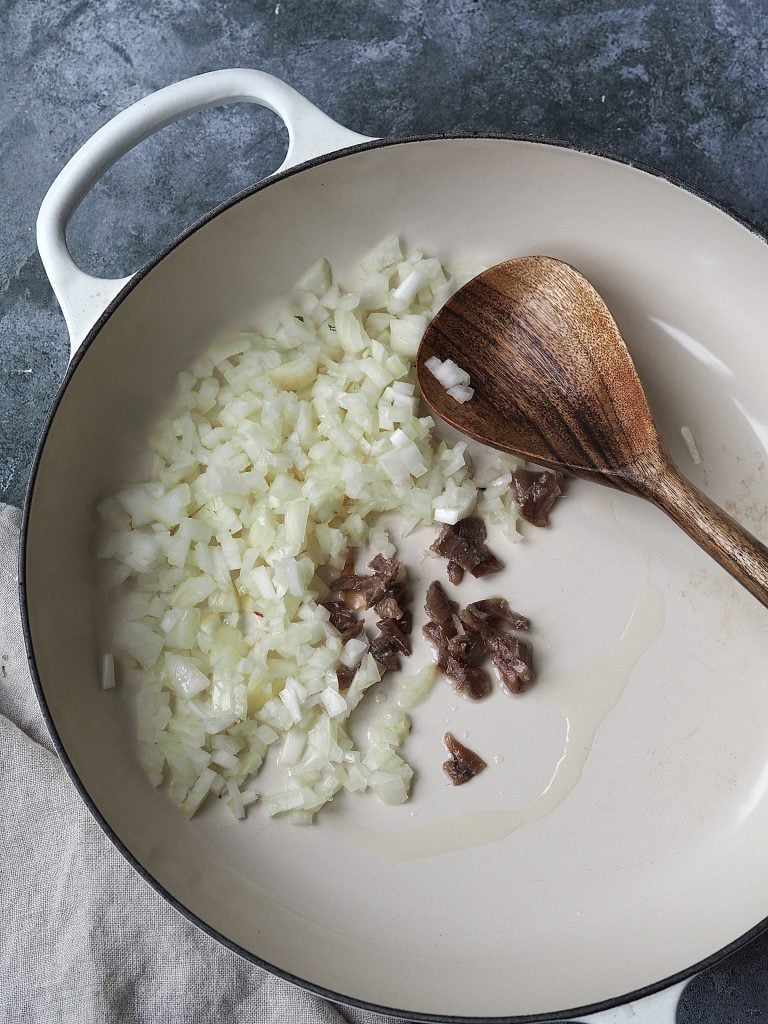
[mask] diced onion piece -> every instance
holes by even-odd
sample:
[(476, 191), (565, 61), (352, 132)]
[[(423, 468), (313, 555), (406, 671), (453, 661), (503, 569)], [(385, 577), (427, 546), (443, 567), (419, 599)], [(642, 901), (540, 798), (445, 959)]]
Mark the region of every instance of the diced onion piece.
[(392, 294), (392, 298), (397, 302), (407, 305), (415, 299), (418, 293), (427, 281), (427, 277), (421, 271), (413, 269), (397, 287)]
[(204, 768), (182, 803), (180, 807), (181, 813), (187, 818), (191, 818), (200, 806), (207, 796), (216, 777), (216, 773), (208, 768)]
[(402, 678), (397, 696), (398, 705), (402, 708), (409, 709), (424, 699), (432, 687), (437, 677), (437, 667), (435, 663), (430, 663), (420, 670), (414, 675)]
[(269, 373), (270, 379), (275, 386), (284, 389), (299, 390), (310, 385), (317, 377), (317, 362), (311, 355), (304, 355), (272, 369)]
[(294, 810), (289, 815), (288, 821), (292, 824), (300, 827), (304, 827), (312, 825), (314, 821), (314, 813), (312, 812), (301, 810)]
[(171, 608), (191, 608), (205, 601), (217, 587), (216, 580), (207, 575), (190, 576), (183, 580), (170, 598)]
[(402, 759), (397, 753), (392, 743), (384, 741), (380, 741), (372, 743), (363, 760), (363, 766), (371, 771), (390, 771), (396, 769), (402, 763)]
[(338, 340), (345, 352), (351, 355), (362, 353), (367, 347), (368, 339), (360, 322), (352, 311), (341, 309), (337, 309), (334, 319)]
[(301, 790), (297, 788), (292, 790), (286, 790), (269, 795), (264, 795), (261, 800), (261, 804), (264, 808), (267, 814), (271, 816), (293, 810), (302, 808), (304, 800)]
[(193, 697), (209, 687), (210, 681), (199, 669), (192, 659), (172, 654), (166, 653), (164, 663), (163, 676), (168, 685), (181, 696), (187, 698)]
[(403, 258), (398, 235), (393, 235), (384, 240), (366, 256), (362, 260), (360, 266), (365, 273), (377, 272), (391, 266)]
[(118, 493), (115, 498), (129, 514), (134, 528), (150, 523), (153, 518), (155, 501), (163, 495), (163, 486), (158, 482), (135, 485)]
[(477, 491), (475, 485), (467, 481), (458, 486), (451, 478), (446, 484), (444, 491), (432, 501), (435, 521), (452, 525), (468, 515), (474, 508), (477, 498)]
[(701, 464), (702, 459), (695, 439), (692, 432), (689, 427), (683, 426), (681, 429), (681, 434), (685, 442), (692, 460), (694, 464), (698, 465)]
[(310, 505), (306, 498), (299, 498), (287, 503), (285, 507), (284, 518), (285, 535), (289, 550), (292, 554), (297, 554), (301, 551), (305, 539)]
[(321, 258), (311, 265), (296, 282), (295, 289), (310, 292), (317, 296), (323, 296), (331, 286), (331, 276), (330, 267), (326, 259)]
[(237, 819), (241, 819), (245, 817), (245, 812), (244, 805), (240, 791), (233, 779), (226, 779), (226, 786), (227, 796), (226, 801), (227, 805)]
[(286, 708), (290, 714), (294, 723), (300, 723), (303, 713), (302, 704), (307, 695), (306, 689), (296, 678), (290, 677), (286, 681), (285, 686), (280, 694), (280, 698)]
[(348, 710), (347, 702), (341, 693), (336, 689), (329, 686), (324, 689), (321, 696), (323, 705), (329, 716), (333, 718), (346, 714)]
[(355, 638), (351, 638), (345, 645), (340, 660), (342, 664), (350, 668), (359, 664), (361, 659), (368, 649), (368, 645), (366, 641)]
[(381, 711), (369, 728), (368, 733), (369, 739), (373, 742), (379, 742), (376, 735), (386, 732), (394, 736), (394, 743), (398, 744), (402, 742), (410, 730), (411, 725), (409, 717), (403, 709), (399, 707), (391, 710), (387, 709)]
[(122, 621), (116, 628), (113, 637), (116, 649), (134, 659), (146, 670), (152, 669), (158, 659), (163, 648), (163, 638), (143, 622)]
[(371, 772), (368, 783), (370, 789), (386, 804), (391, 806), (403, 803), (407, 800), (413, 771), (407, 764), (403, 764), (400, 768), (392, 772), (380, 771)]
[(101, 682), (101, 688), (105, 690), (111, 689), (115, 687), (115, 672), (114, 659), (112, 653), (105, 653), (102, 659)]
[(474, 389), (464, 385), (457, 384), (448, 388), (447, 391), (448, 395), (460, 403), (463, 404), (471, 400), (474, 394)]
[(444, 360), (440, 360), (437, 356), (433, 356), (426, 360), (425, 365), (446, 390), (456, 385), (470, 386), (470, 378), (469, 374), (450, 359)]
[(237, 772), (240, 763), (237, 756), (225, 750), (216, 750), (211, 757), (211, 763), (215, 764), (219, 766)]
[(299, 761), (305, 749), (307, 741), (307, 734), (302, 730), (295, 728), (291, 728), (284, 736), (283, 743), (278, 758), (278, 764), (286, 768), (295, 766)]

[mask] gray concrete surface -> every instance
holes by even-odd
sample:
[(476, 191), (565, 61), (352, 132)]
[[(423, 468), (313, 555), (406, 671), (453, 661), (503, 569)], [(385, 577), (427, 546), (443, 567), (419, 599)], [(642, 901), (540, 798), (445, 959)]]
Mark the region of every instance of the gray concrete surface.
[[(456, 129), (537, 134), (565, 139), (647, 162), (704, 190), (766, 230), (768, 165), (768, 8), (763, 0), (678, 0), (674, 2), (531, 0), (301, 0), (159, 0), (151, 5), (138, 0), (2, 0), (0, 43), (2, 152), (0, 166), (0, 500), (20, 505), (38, 434), (67, 362), (66, 330), (36, 254), (33, 221), (48, 184), (72, 152), (112, 114), (152, 90), (195, 73), (233, 65), (264, 69), (286, 79), (337, 120), (366, 134), (385, 136)], [(242, 106), (195, 116), (143, 144), (103, 178), (76, 215), (70, 233), (72, 248), (86, 270), (115, 277), (138, 267), (193, 219), (279, 164), (287, 139), (275, 116)], [(691, 982), (678, 1013), (681, 1024), (738, 1024), (768, 1020), (768, 936)]]

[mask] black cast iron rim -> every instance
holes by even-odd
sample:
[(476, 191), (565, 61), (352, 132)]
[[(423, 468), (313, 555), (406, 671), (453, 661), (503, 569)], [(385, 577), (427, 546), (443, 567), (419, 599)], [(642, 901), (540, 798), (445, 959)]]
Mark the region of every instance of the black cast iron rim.
[(685, 980), (717, 964), (749, 943), (768, 929), (768, 916), (744, 934), (711, 955), (672, 975), (628, 993), (584, 1006), (534, 1015), (510, 1015), (483, 1017), (427, 1013), (384, 1006), (339, 993), (299, 977), (259, 957), (226, 937), (195, 914), (155, 879), (117, 835), (93, 801), (68, 756), (53, 720), (37, 668), (31, 639), (26, 582), (26, 557), (30, 511), (42, 453), (62, 398), (81, 360), (117, 307), (168, 254), (220, 214), (274, 184), (304, 170), (372, 149), (424, 142), (462, 140), (490, 140), (520, 142), (574, 151), (629, 167), (669, 183), (705, 202), (733, 220), (768, 246), (768, 237), (755, 225), (709, 195), (675, 177), (642, 162), (560, 140), (538, 136), (474, 133), (440, 133), (366, 142), (317, 157), (248, 187), (217, 206), (195, 222), (138, 271), (110, 303), (91, 329), (72, 359), (56, 394), (37, 445), (25, 494), (19, 551), (18, 580), (23, 633), (31, 676), (40, 708), (55, 749), (81, 798), (108, 838), (139, 875), (176, 910), (199, 929), (234, 953), (274, 975), (330, 1001), (406, 1020), (439, 1024), (527, 1024), (539, 1022), (562, 1021), (610, 1009), (639, 1000)]

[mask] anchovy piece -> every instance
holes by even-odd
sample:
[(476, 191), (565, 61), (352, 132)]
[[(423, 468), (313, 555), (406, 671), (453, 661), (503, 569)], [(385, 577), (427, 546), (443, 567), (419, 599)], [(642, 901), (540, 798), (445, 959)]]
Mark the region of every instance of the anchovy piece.
[(461, 785), (469, 781), (483, 771), (487, 766), (486, 762), (477, 754), (459, 741), (448, 731), (443, 738), (444, 743), (450, 755), (450, 759), (443, 763), (442, 767), (454, 785)]
[(545, 471), (539, 472), (533, 472), (525, 470), (517, 470), (513, 476), (520, 513), (525, 520), (538, 527), (546, 527), (548, 523), (548, 516), (556, 500), (562, 493), (560, 485), (562, 478), (560, 474)]

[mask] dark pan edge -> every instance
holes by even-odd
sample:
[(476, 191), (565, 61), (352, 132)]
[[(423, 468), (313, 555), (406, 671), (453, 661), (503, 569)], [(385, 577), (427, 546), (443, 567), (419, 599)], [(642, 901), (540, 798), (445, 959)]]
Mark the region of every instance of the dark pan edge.
[(610, 1009), (642, 999), (710, 968), (737, 951), (768, 929), (768, 916), (734, 941), (695, 964), (663, 979), (628, 993), (581, 1007), (538, 1014), (488, 1017), (472, 1017), (416, 1012), (383, 1006), (338, 993), (298, 977), (262, 959), (230, 940), (198, 917), (159, 883), (122, 842), (94, 803), (68, 757), (51, 716), (33, 653), (27, 601), (25, 566), (30, 512), (43, 449), (60, 403), (75, 371), (101, 329), (124, 299), (156, 265), (188, 238), (220, 214), (271, 185), (310, 168), (367, 150), (421, 142), (477, 139), (522, 142), (570, 150), (633, 168), (674, 185), (718, 210), (768, 245), (768, 238), (757, 226), (702, 191), (645, 163), (617, 156), (607, 152), (547, 137), (463, 132), (410, 136), (389, 140), (374, 140), (317, 157), (248, 187), (215, 207), (168, 244), (160, 253), (137, 272), (110, 303), (91, 329), (73, 358), (52, 402), (34, 456), (23, 503), (18, 568), (19, 595), (23, 633), (31, 676), (40, 708), (55, 749), (81, 798), (109, 839), (139, 875), (178, 912), (205, 933), (242, 958), (291, 983), (333, 1002), (411, 1021), (439, 1024), (532, 1024), (536, 1022), (562, 1021)]

